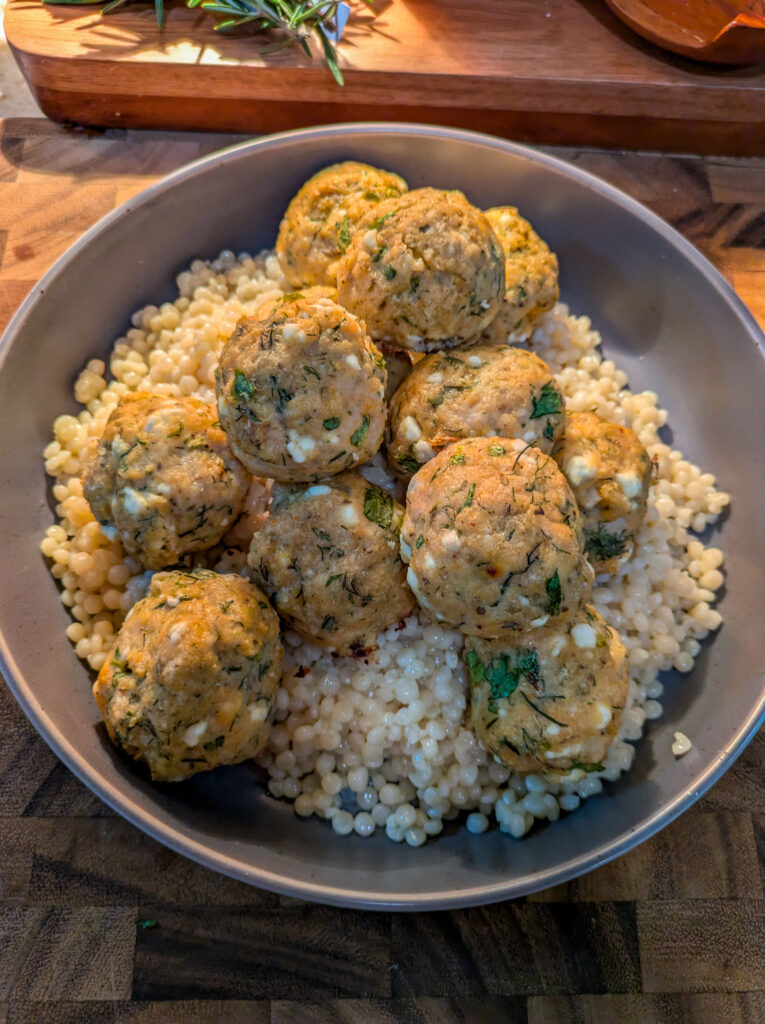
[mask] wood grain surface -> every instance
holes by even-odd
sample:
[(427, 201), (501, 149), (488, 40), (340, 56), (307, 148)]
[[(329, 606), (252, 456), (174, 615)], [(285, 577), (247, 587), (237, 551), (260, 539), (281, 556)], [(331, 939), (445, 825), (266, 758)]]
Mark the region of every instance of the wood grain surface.
[[(714, 788), (679, 820), (629, 854), (581, 878), (533, 896), (484, 908), (425, 914), (377, 914), (320, 907), (260, 891), (212, 873), (160, 846), (117, 816), (78, 782), (39, 738), (0, 682), (0, 1024), (459, 1024), (760, 1024), (765, 1018), (765, 918), (762, 901), (765, 860), (765, 736), (758, 737)], [(232, 141), (228, 136), (74, 131), (34, 119), (0, 122), (0, 328), (48, 265), (97, 218), (174, 167)], [(765, 326), (765, 161), (714, 160), (561, 149), (558, 154), (620, 186), (674, 223), (717, 264)]]
[(373, 13), (358, 0), (339, 50), (347, 86), (338, 88), (321, 59), (311, 62), (293, 47), (263, 58), (260, 41), (249, 34), (221, 35), (210, 18), (177, 2), (170, 3), (164, 28), (157, 29), (152, 5), (132, 5), (104, 19), (91, 7), (46, 6), (35, 0), (8, 0), (6, 35), (44, 112), (55, 120), (108, 127), (268, 131), (346, 120), (411, 120), (484, 130), (523, 141), (765, 156), (765, 70), (704, 67), (660, 50), (632, 33), (598, 0), (376, 0)]

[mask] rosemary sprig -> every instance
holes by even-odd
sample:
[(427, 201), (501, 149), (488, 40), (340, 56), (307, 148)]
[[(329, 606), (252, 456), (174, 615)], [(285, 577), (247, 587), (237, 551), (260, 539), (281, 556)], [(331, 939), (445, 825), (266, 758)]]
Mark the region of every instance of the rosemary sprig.
[[(339, 39), (347, 19), (348, 5), (342, 0), (185, 0), (189, 8), (199, 8), (209, 14), (223, 17), (215, 26), (216, 31), (227, 31), (251, 24), (259, 31), (275, 30), (283, 34), (283, 38), (263, 48), (262, 54), (272, 53), (297, 43), (308, 57), (313, 57), (309, 41), (313, 35), (318, 40), (326, 62), (337, 83), (342, 87), (344, 80), (338, 62), (335, 44)], [(109, 0), (100, 12), (105, 16), (137, 0)], [(102, 3), (104, 0), (43, 0), (51, 5), (91, 5)], [(153, 0), (158, 24), (162, 26), (164, 19), (164, 0)], [(370, 5), (374, 0), (364, 0)]]

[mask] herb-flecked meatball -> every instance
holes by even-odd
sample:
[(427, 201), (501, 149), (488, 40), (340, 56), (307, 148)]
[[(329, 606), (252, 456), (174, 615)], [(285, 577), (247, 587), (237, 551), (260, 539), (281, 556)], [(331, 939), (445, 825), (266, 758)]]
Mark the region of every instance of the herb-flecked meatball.
[(505, 263), (505, 279), (504, 298), (497, 316), (484, 333), (483, 338), (494, 343), (505, 344), (510, 333), (522, 329), (529, 329), (541, 314), (553, 308), (559, 297), (557, 257), (515, 207), (495, 207), (484, 212), (503, 249)]
[(360, 222), (338, 267), (338, 301), (364, 319), (373, 339), (403, 348), (425, 351), (451, 347), (477, 338), (498, 313), (504, 289), (504, 262), (501, 247), (484, 214), (469, 203), (461, 192), (422, 188), (385, 202)]
[(154, 781), (177, 781), (220, 765), (234, 764), (254, 757), (266, 742), (271, 711), (281, 676), (282, 651), (278, 618), (261, 591), (240, 576), (201, 570), (194, 572), (164, 572), (153, 575), (147, 596), (136, 603), (129, 613), (100, 672), (93, 691), (113, 743), (130, 756), (147, 765)]
[(270, 517), (254, 535), (247, 560), (266, 591), (270, 594), (280, 615), (301, 634), (343, 654), (360, 654), (375, 646), (378, 631), (408, 615), (415, 601), (405, 581), (406, 571), (399, 554), (399, 533), (404, 510), (388, 493), (351, 471), (306, 488), (276, 486)]
[(561, 467), (575, 495), (583, 520), (586, 554), (597, 572), (615, 573), (621, 563), (630, 558), (634, 550), (635, 538), (645, 517), (651, 472), (650, 458), (632, 429), (605, 420), (593, 413), (574, 413), (568, 416), (564, 435), (553, 454)]
[(563, 430), (565, 413), (563, 397), (548, 366), (538, 356), (524, 349), (482, 345), (428, 355), (412, 370), (394, 395), (390, 409), (387, 450), (390, 463), (399, 475), (410, 475), (442, 448), (460, 439), (479, 436), (497, 436), (522, 439), (548, 453)]
[(548, 626), (490, 641), (469, 637), (462, 652), (471, 678), (470, 725), (480, 744), (507, 767), (520, 772), (589, 772), (603, 770), (603, 759), (617, 733), (628, 696), (629, 670), (623, 643), (592, 606), (585, 604), (579, 611), (550, 620)]
[(370, 460), (381, 446), (386, 414), (384, 399), (386, 373), (382, 356), (370, 340), (361, 321), (329, 299), (300, 299), (280, 304), (265, 318), (243, 318), (222, 350), (216, 378), (219, 417), (234, 452), (252, 472), (284, 482), (310, 481)]
[(519, 440), (495, 437), (468, 439), (445, 448), (409, 481), (406, 510), (401, 536), (402, 555), (409, 564), (407, 579), (420, 605), (438, 619), (467, 634), (495, 638), (504, 636), (508, 630), (533, 628), (544, 624), (548, 618), (577, 607), (590, 596), (594, 572), (585, 558), (579, 514), (569, 486), (554, 461), (539, 450)]
[(186, 554), (207, 549), (217, 544), (239, 515), (251, 479), (233, 453), (217, 420), (216, 407), (193, 397), (166, 397), (142, 392), (126, 394), (111, 413), (94, 457), (87, 464), (82, 490), (103, 532), (121, 543), (126, 552), (139, 558), (145, 567), (153, 569), (169, 566)]
[(358, 221), (383, 200), (399, 196), (407, 191), (407, 183), (396, 174), (361, 163), (349, 161), (324, 168), (308, 180), (292, 199), (281, 222), (276, 244), (276, 251), (285, 276), (292, 286), (317, 285), (335, 285), (338, 261), (346, 250)]

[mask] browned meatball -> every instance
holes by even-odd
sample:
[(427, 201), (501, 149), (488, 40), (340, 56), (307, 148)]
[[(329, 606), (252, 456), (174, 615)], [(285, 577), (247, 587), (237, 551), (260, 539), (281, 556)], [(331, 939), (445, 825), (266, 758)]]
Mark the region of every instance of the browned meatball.
[(505, 259), (505, 285), (504, 300), (497, 316), (484, 333), (483, 337), (492, 343), (505, 344), (511, 332), (530, 329), (541, 314), (553, 308), (559, 296), (557, 258), (528, 222), (520, 216), (516, 208), (507, 206), (488, 209), (485, 214), (501, 244)]
[(477, 338), (494, 318), (500, 306), (504, 280), (504, 263), (501, 248), (486, 218), (460, 192), (423, 188), (386, 202), (361, 221), (338, 267), (338, 302), (364, 319), (373, 339), (401, 348), (425, 351), (451, 347)]
[(250, 481), (249, 474), (233, 454), (217, 419), (216, 407), (192, 397), (171, 398), (142, 392), (125, 395), (110, 415), (95, 455), (86, 468), (82, 489), (103, 532), (112, 539), (118, 539), (127, 552), (138, 557), (147, 568), (154, 569), (172, 565), (187, 553), (205, 550), (217, 544), (239, 515)]
[(234, 452), (252, 472), (284, 482), (308, 482), (370, 460), (381, 446), (386, 414), (384, 395), (386, 373), (382, 356), (370, 340), (361, 321), (328, 298), (301, 298), (279, 304), (265, 319), (243, 318), (222, 350), (216, 381), (219, 417)]
[(628, 696), (629, 670), (623, 643), (592, 606), (586, 604), (578, 611), (557, 617), (544, 627), (494, 640), (467, 638), (463, 654), (472, 681), (470, 725), (481, 745), (506, 766), (519, 772), (589, 772), (602, 770), (604, 757), (617, 733)]
[(359, 654), (375, 646), (378, 631), (408, 615), (415, 601), (405, 582), (405, 568), (399, 556), (398, 538), (404, 509), (388, 494), (355, 472), (348, 472), (309, 487), (276, 487), (269, 520), (254, 534), (247, 560), (261, 583), (270, 594), (280, 615), (302, 634), (341, 653)]
[(645, 517), (651, 470), (650, 458), (634, 432), (628, 428), (605, 420), (593, 413), (575, 413), (568, 416), (564, 435), (553, 454), (563, 471), (574, 493), (582, 515), (587, 556), (597, 572), (615, 573), (621, 563), (630, 558), (634, 550), (636, 536)]
[(338, 261), (347, 248), (358, 221), (383, 200), (398, 196), (407, 191), (406, 182), (397, 175), (362, 163), (348, 161), (324, 168), (307, 181), (290, 202), (281, 223), (276, 244), (276, 251), (285, 276), (292, 286), (335, 285)]
[(278, 618), (261, 591), (241, 577), (201, 570), (194, 572), (162, 572), (153, 576), (147, 597), (137, 603), (129, 613), (100, 672), (93, 691), (112, 741), (134, 759), (146, 763), (155, 781), (177, 781), (223, 764), (234, 764), (255, 756), (267, 740), (270, 714), (281, 677), (282, 650)]
[(446, 447), (410, 480), (401, 539), (402, 556), (409, 564), (407, 579), (421, 606), (440, 620), (468, 634), (496, 638), (511, 630), (542, 626), (548, 618), (579, 606), (590, 595), (594, 572), (583, 555), (581, 525), (573, 495), (555, 462), (536, 448), (517, 440), (496, 437), (471, 439)]
[(538, 356), (524, 349), (481, 345), (428, 355), (412, 370), (394, 395), (390, 409), (387, 450), (391, 466), (399, 475), (409, 476), (445, 446), (459, 439), (480, 436), (497, 436), (522, 439), (548, 453), (563, 430), (565, 410), (563, 398), (549, 368)]

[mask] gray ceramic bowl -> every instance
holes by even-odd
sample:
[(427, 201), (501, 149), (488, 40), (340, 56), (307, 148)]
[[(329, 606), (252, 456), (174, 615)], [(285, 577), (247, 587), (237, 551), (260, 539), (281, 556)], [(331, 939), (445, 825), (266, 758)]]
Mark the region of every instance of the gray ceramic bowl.
[[(0, 373), (0, 489), (3, 545), (0, 554), (0, 654), (6, 679), (32, 722), (69, 768), (114, 809), (162, 843), (219, 871), (266, 888), (330, 904), (403, 909), (471, 905), (519, 895), (569, 879), (621, 854), (669, 823), (718, 778), (754, 733), (763, 711), (762, 555), (765, 550), (765, 424), (763, 336), (733, 291), (691, 245), (653, 214), (615, 189), (563, 162), (496, 139), (446, 129), (396, 125), (357, 125), (315, 129), (261, 139), (201, 160), (152, 187), (95, 226), (57, 262), (16, 314), (3, 340)], [(150, 786), (103, 741), (88, 676), (63, 633), (69, 619), (37, 547), (52, 514), (40, 455), (56, 413), (75, 409), (70, 387), (85, 360), (105, 353), (136, 307), (172, 296), (173, 276), (196, 256), (272, 246), (281, 214), (294, 191), (315, 169), (347, 157), (398, 170), (414, 185), (458, 186), (478, 205), (518, 204), (560, 256), (563, 297), (574, 310), (589, 314), (606, 339), (606, 351), (627, 370), (633, 388), (656, 388), (669, 411), (674, 444), (718, 477), (734, 499), (719, 541), (726, 553), (727, 591), (720, 606), (726, 623), (687, 677), (668, 679), (664, 717), (649, 726), (632, 771), (576, 813), (518, 842), (495, 831), (479, 837), (457, 830), (415, 850), (384, 839), (336, 838), (323, 821), (298, 822), (289, 807), (265, 796), (249, 766), (225, 769), (176, 786)], [(673, 731), (679, 728), (693, 739), (693, 751), (677, 762), (670, 752)]]

